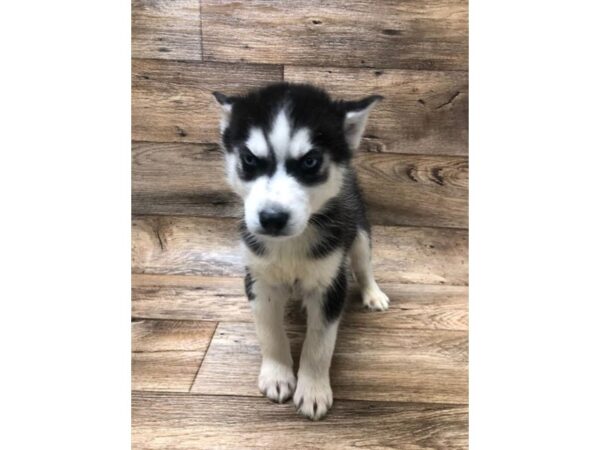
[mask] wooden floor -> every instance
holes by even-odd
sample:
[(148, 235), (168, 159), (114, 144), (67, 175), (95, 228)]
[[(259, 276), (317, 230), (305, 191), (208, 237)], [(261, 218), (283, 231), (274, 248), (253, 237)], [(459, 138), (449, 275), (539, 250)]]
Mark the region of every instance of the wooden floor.
[[(132, 229), (132, 436), (135, 449), (290, 448), (377, 448), (428, 449), (467, 448), (468, 427), (468, 329), (467, 306), (468, 272), (468, 117), (467, 4), (465, 0), (349, 1), (341, 2), (301, 1), (133, 0), (132, 123), (133, 212)], [(377, 279), (392, 301), (389, 312), (365, 312), (353, 287), (339, 334), (331, 372), (334, 406), (324, 421), (314, 423), (296, 415), (292, 404), (273, 404), (261, 396), (256, 385), (260, 356), (249, 307), (243, 291), (242, 268), (236, 230), (241, 205), (225, 184), (218, 144), (219, 112), (210, 93), (215, 90), (233, 94), (273, 81), (307, 81), (327, 87), (334, 95), (349, 99), (377, 93), (386, 97), (372, 115), (360, 153), (355, 160), (373, 226), (374, 265)], [(305, 319), (296, 304), (290, 304), (286, 319), (297, 366)]]

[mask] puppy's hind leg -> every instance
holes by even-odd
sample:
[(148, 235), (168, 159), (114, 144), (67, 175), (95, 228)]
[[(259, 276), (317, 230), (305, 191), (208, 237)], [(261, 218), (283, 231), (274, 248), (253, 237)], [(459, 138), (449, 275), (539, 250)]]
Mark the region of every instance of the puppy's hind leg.
[(288, 292), (283, 288), (270, 286), (259, 279), (254, 279), (251, 274), (247, 272), (246, 279), (246, 290), (254, 315), (257, 335), (262, 355), (262, 363), (258, 383), (259, 390), (272, 401), (282, 403), (286, 401), (293, 395), (296, 385), (296, 380), (293, 370), (293, 363), (289, 343), (284, 326), (284, 318), (285, 308), (288, 298)]
[(364, 230), (359, 229), (350, 251), (352, 269), (361, 291), (364, 306), (372, 310), (386, 310), (389, 306), (389, 299), (387, 295), (381, 291), (374, 278), (371, 261), (371, 254), (370, 239), (368, 233)]

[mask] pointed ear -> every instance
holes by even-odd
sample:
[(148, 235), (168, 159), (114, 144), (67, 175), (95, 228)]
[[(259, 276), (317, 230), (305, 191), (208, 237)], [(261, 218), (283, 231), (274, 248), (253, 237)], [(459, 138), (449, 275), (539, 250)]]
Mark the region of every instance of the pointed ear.
[(359, 147), (360, 141), (365, 130), (369, 113), (376, 104), (384, 98), (379, 95), (373, 95), (358, 101), (346, 102), (342, 102), (342, 106), (345, 112), (344, 129), (346, 140), (351, 150), (355, 150)]
[(229, 122), (230, 117), (232, 108), (234, 103), (234, 97), (229, 97), (224, 94), (216, 91), (212, 93), (218, 103), (221, 107), (222, 112), (221, 129), (222, 132), (227, 126)]

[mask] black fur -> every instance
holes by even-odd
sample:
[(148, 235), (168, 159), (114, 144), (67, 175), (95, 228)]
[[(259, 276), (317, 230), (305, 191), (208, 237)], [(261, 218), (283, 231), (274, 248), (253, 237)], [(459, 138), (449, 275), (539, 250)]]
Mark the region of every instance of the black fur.
[(256, 297), (253, 291), (253, 285), (255, 281), (252, 277), (247, 267), (246, 270), (246, 274), (244, 280), (245, 291), (247, 296), (248, 300), (251, 301), (255, 300)]
[[(347, 144), (344, 133), (343, 124), (346, 112), (357, 108), (363, 103), (359, 102), (351, 102), (333, 101), (325, 91), (310, 85), (300, 84), (278, 83), (250, 92), (243, 96), (227, 97), (219, 93), (214, 93), (219, 103), (232, 105), (229, 125), (223, 134), (223, 144), (227, 152), (232, 152), (246, 141), (251, 127), (259, 127), (268, 135), (273, 120), (272, 113), (278, 111), (282, 106), (287, 105), (291, 126), (295, 129), (307, 126), (313, 134), (312, 139), (316, 147), (328, 151), (333, 161), (337, 162), (348, 161), (351, 157), (352, 153)], [(370, 101), (375, 101), (375, 95)]]
[[(245, 181), (249, 181), (264, 175), (272, 176), (276, 168), (275, 158), (272, 154), (270, 158), (256, 158), (247, 148), (243, 147), (240, 150), (240, 164), (238, 167), (238, 174), (240, 178)], [(253, 162), (251, 163), (245, 159), (249, 159)]]
[[(313, 186), (327, 181), (329, 173), (328, 168), (323, 165), (323, 156), (321, 151), (315, 149), (311, 151), (303, 157), (299, 159), (288, 159), (285, 164), (286, 172), (294, 177), (301, 183), (308, 186)], [(311, 169), (307, 169), (304, 165), (307, 159), (314, 159), (318, 165)]]
[(243, 221), (240, 225), (239, 229), (241, 237), (245, 245), (256, 255), (261, 256), (265, 254), (266, 249), (263, 243), (260, 242), (257, 237), (248, 230), (245, 223)]
[(310, 218), (310, 224), (318, 228), (320, 240), (311, 247), (310, 256), (317, 258), (322, 258), (339, 248), (343, 248), (345, 252), (349, 251), (358, 231), (363, 230), (369, 233), (370, 229), (362, 199), (362, 195), (354, 171), (350, 167), (340, 193), (329, 201), (321, 211)]
[[(269, 156), (260, 158), (255, 156), (245, 146), (251, 128), (258, 127), (268, 137), (276, 114), (284, 107), (293, 130), (305, 127), (309, 129), (314, 148), (301, 158), (285, 160), (285, 171), (306, 186), (315, 186), (328, 180), (330, 161), (346, 168), (346, 174), (342, 188), (337, 196), (329, 200), (325, 206), (309, 219), (310, 226), (317, 228), (319, 239), (311, 246), (308, 257), (323, 258), (340, 248), (347, 254), (360, 229), (370, 233), (370, 229), (356, 176), (350, 161), (353, 153), (348, 144), (344, 130), (344, 120), (348, 111), (362, 111), (382, 96), (371, 96), (358, 101), (335, 101), (323, 90), (310, 85), (282, 83), (276, 83), (240, 96), (229, 97), (219, 93), (213, 93), (220, 104), (231, 106), (228, 125), (223, 134), (223, 145), (227, 153), (238, 152), (238, 174), (241, 179), (249, 181), (265, 174), (274, 174), (276, 164), (273, 149), (269, 147)], [(347, 283), (345, 265), (341, 265), (337, 276), (327, 291), (324, 306), (325, 315), (328, 321), (337, 320), (343, 308)], [(259, 236), (251, 234), (243, 222), (240, 229), (243, 242), (255, 255), (265, 255), (266, 249)], [(245, 281), (248, 298), (253, 300), (252, 278), (248, 272)]]
[(327, 290), (323, 305), (325, 318), (328, 322), (332, 322), (339, 318), (343, 309), (346, 297), (347, 287), (346, 266), (342, 264), (336, 277), (332, 282), (332, 283)]

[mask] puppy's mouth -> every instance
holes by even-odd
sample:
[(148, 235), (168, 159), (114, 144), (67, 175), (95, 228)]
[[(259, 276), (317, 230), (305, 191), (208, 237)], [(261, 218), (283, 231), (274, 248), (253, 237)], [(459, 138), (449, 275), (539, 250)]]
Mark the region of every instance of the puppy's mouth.
[(262, 237), (278, 239), (285, 239), (293, 236), (284, 230), (275, 231), (259, 230), (254, 233)]
[(288, 226), (284, 228), (280, 229), (265, 229), (261, 227), (252, 232), (256, 235), (266, 240), (281, 241), (288, 239), (294, 238), (299, 236), (306, 230), (306, 225), (300, 228), (293, 226)]

